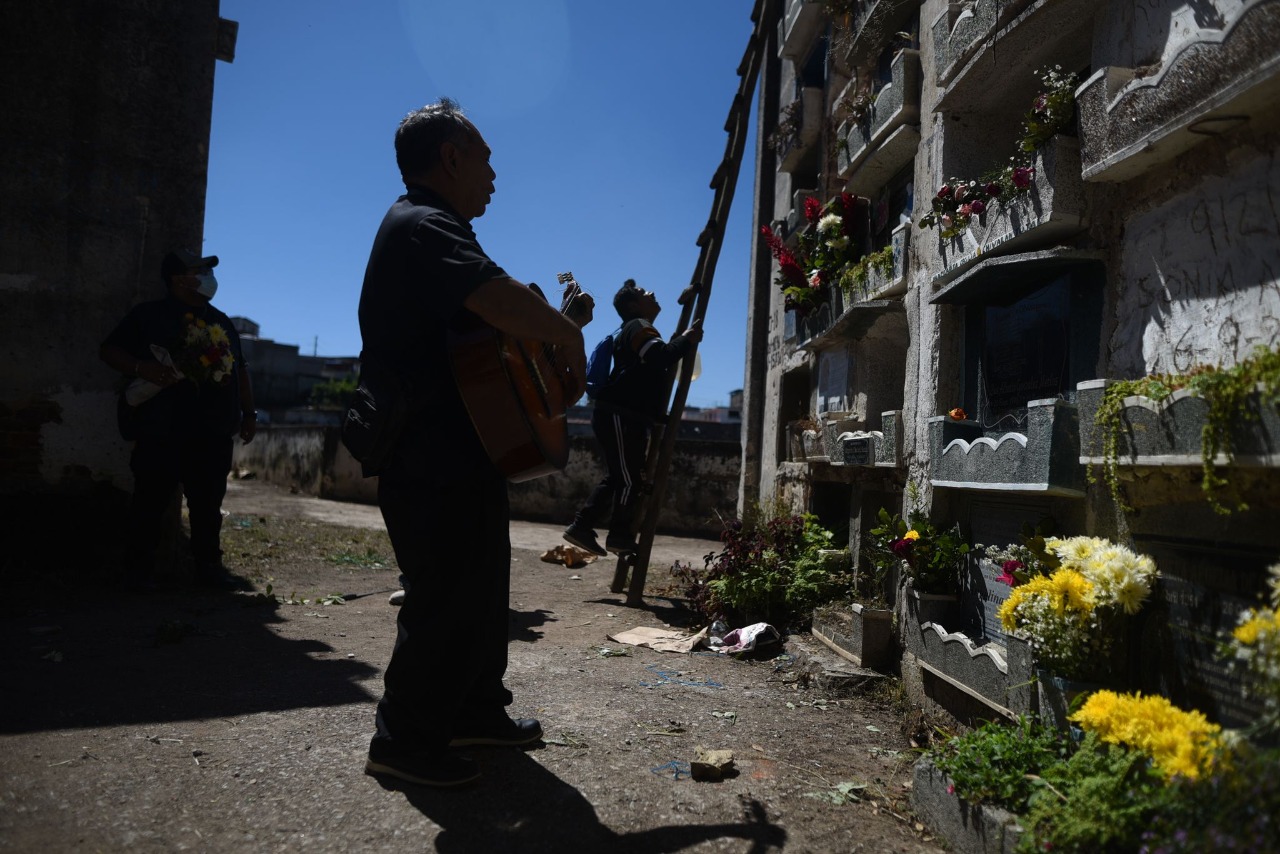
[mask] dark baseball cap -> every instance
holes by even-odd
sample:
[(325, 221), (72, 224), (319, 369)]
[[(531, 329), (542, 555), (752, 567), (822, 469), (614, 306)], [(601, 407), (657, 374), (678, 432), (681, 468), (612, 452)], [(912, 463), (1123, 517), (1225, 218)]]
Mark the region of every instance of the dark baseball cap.
[(187, 270), (216, 267), (219, 262), (217, 255), (201, 257), (185, 248), (178, 248), (167, 253), (163, 260), (161, 269), (162, 277), (167, 284), (171, 276), (184, 274)]

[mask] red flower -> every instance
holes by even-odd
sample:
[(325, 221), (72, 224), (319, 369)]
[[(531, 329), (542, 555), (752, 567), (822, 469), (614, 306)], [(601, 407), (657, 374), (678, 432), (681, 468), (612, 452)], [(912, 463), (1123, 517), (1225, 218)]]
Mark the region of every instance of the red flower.
[(993, 181), (987, 184), (985, 189), (987, 194), (992, 197), (1000, 196), (1001, 188), (999, 183)]
[(890, 545), (890, 549), (894, 554), (903, 559), (909, 559), (912, 553), (913, 540), (904, 538), (893, 541)]
[(978, 215), (982, 214), (986, 210), (985, 203), (980, 199), (975, 199), (968, 205), (971, 214)]
[(1033, 110), (1037, 112), (1041, 112), (1045, 111), (1048, 105), (1047, 96), (1042, 93), (1036, 97), (1033, 103)]
[(948, 413), (949, 417), (957, 421), (962, 421), (967, 419), (967, 415), (963, 409), (959, 407), (951, 409)]
[(949, 185), (943, 185), (939, 190), (937, 194), (937, 198), (945, 200), (951, 198), (953, 194), (953, 188)]
[(1031, 167), (1022, 166), (1016, 167), (1012, 170), (1012, 181), (1015, 187), (1019, 189), (1024, 189), (1029, 187), (1034, 175), (1034, 169)]
[(1024, 569), (1025, 565), (1021, 562), (1016, 560), (1007, 560), (1002, 565), (1002, 575), (995, 580), (1011, 586), (1017, 586), (1018, 581), (1014, 574), (1015, 571)]
[(821, 202), (815, 197), (810, 196), (805, 199), (803, 210), (805, 218), (809, 223), (815, 223), (822, 217), (823, 206)]

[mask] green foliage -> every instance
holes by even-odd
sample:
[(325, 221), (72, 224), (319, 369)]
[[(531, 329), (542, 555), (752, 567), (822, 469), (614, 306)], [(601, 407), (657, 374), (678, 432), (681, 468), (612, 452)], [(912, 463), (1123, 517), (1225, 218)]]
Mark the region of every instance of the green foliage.
[(355, 376), (341, 379), (330, 379), (316, 385), (311, 390), (309, 398), (310, 405), (322, 409), (343, 409), (357, 388), (357, 381)]
[(852, 580), (848, 573), (824, 560), (820, 552), (830, 548), (833, 537), (812, 515), (777, 515), (758, 513), (747, 521), (732, 521), (722, 535), (723, 551), (706, 555), (704, 572), (677, 565), (672, 571), (684, 581), (688, 599), (709, 621), (722, 618), (738, 626), (765, 621), (781, 628), (806, 624), (814, 607), (847, 596)]
[(1028, 717), (1020, 717), (1014, 725), (994, 720), (977, 729), (942, 744), (933, 750), (932, 758), (936, 765), (950, 776), (957, 795), (972, 804), (990, 803), (1015, 812), (1023, 812), (1036, 787), (1033, 777), (1067, 758), (1069, 751), (1066, 743), (1056, 730), (1038, 724)]
[(878, 514), (879, 525), (869, 531), (867, 539), (868, 560), (881, 578), (892, 568), (900, 566), (907, 577), (911, 578), (916, 591), (924, 593), (954, 593), (959, 590), (961, 570), (970, 547), (961, 535), (958, 525), (945, 529), (938, 528), (922, 513), (913, 510), (905, 520), (881, 507)]
[(1019, 850), (1025, 852), (1041, 851), (1094, 853), (1102, 852), (1129, 852), (1138, 850), (1141, 834), (1152, 816), (1169, 798), (1164, 776), (1142, 754), (1116, 746), (1101, 744), (1094, 733), (1088, 733), (1077, 751), (1068, 759), (1045, 769), (1040, 778), (1040, 784), (1030, 798), (1029, 809), (1022, 822), (1025, 832)]
[[(1144, 396), (1158, 404), (1178, 390), (1186, 388), (1205, 400), (1208, 406), (1208, 415), (1202, 431), (1202, 491), (1215, 512), (1226, 515), (1235, 510), (1244, 510), (1248, 507), (1231, 488), (1230, 482), (1218, 472), (1216, 460), (1221, 453), (1230, 465), (1234, 459), (1233, 434), (1241, 421), (1257, 421), (1260, 417), (1259, 406), (1274, 406), (1280, 402), (1280, 353), (1259, 345), (1254, 355), (1227, 369), (1198, 365), (1185, 374), (1154, 374), (1139, 379), (1114, 382), (1105, 389), (1095, 417), (1095, 428), (1101, 437), (1103, 477), (1117, 506), (1126, 512), (1133, 511), (1125, 500), (1118, 473), (1119, 444), (1124, 424), (1124, 400), (1130, 396)], [(1096, 482), (1096, 475), (1092, 466), (1087, 474), (1091, 483)]]
[(356, 550), (344, 550), (326, 555), (326, 561), (338, 565), (363, 568), (380, 569), (385, 567), (387, 563), (386, 559), (381, 552), (371, 546), (367, 546), (363, 552)]
[(838, 284), (845, 294), (866, 299), (871, 273), (876, 272), (881, 278), (888, 280), (894, 273), (894, 254), (892, 244), (878, 251), (867, 254), (857, 262), (844, 268), (839, 275)]

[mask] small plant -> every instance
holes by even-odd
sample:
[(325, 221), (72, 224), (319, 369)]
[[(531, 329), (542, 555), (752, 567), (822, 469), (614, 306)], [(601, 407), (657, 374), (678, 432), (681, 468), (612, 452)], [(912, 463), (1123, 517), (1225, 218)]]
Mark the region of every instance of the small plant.
[(813, 609), (823, 603), (847, 597), (852, 580), (846, 572), (833, 572), (820, 553), (830, 547), (833, 534), (820, 526), (814, 515), (780, 515), (730, 523), (722, 534), (723, 551), (706, 555), (704, 571), (699, 573), (688, 567), (674, 566), (673, 571), (685, 584), (687, 599), (709, 622), (720, 619), (739, 626), (763, 621), (782, 627), (806, 624)]
[(799, 98), (782, 107), (780, 113), (780, 120), (773, 132), (767, 138), (765, 143), (768, 148), (773, 151), (785, 150), (799, 142), (803, 118), (803, 100)]
[(1036, 787), (1032, 777), (1070, 756), (1068, 745), (1055, 729), (1043, 726), (1026, 717), (1021, 717), (1013, 724), (991, 721), (975, 730), (943, 743), (933, 749), (931, 756), (935, 764), (951, 778), (955, 794), (972, 804), (992, 804), (1016, 812), (1024, 812), (1029, 799)]
[[(1160, 404), (1176, 391), (1185, 388), (1203, 398), (1208, 405), (1208, 415), (1201, 434), (1202, 454), (1202, 490), (1213, 511), (1224, 515), (1247, 508), (1247, 504), (1231, 491), (1229, 481), (1218, 473), (1217, 456), (1222, 453), (1230, 466), (1234, 458), (1233, 434), (1240, 421), (1258, 421), (1261, 412), (1253, 406), (1254, 394), (1258, 394), (1258, 406), (1276, 406), (1280, 401), (1280, 351), (1258, 346), (1252, 356), (1229, 368), (1204, 365), (1194, 367), (1185, 374), (1154, 374), (1141, 378), (1110, 383), (1104, 391), (1095, 416), (1095, 428), (1101, 439), (1103, 477), (1117, 506), (1125, 512), (1133, 511), (1125, 500), (1118, 473), (1119, 448), (1126, 397), (1142, 396)], [(1095, 470), (1090, 466), (1088, 476), (1091, 483), (1098, 481)]]
[(941, 238), (948, 239), (962, 233), (968, 226), (974, 216), (980, 216), (997, 204), (1006, 204), (1030, 190), (1035, 178), (1031, 156), (1054, 136), (1071, 128), (1075, 113), (1074, 103), (1075, 75), (1063, 73), (1059, 65), (1036, 72), (1043, 86), (1024, 119), (1023, 135), (1018, 142), (1018, 154), (1011, 158), (1008, 164), (985, 174), (979, 179), (951, 178), (940, 187), (931, 202), (931, 209), (919, 222), (919, 228), (939, 227)]
[(1028, 812), (1020, 820), (1024, 830), (1018, 852), (1077, 852), (1083, 854), (1136, 851), (1142, 833), (1152, 816), (1167, 798), (1166, 781), (1143, 754), (1100, 742), (1096, 734), (1087, 733), (1078, 749), (1065, 761), (1046, 768), (1039, 777), (1036, 791), (1030, 796)]
[(951, 594), (959, 591), (961, 571), (970, 548), (963, 538), (957, 524), (947, 529), (936, 528), (923, 513), (912, 511), (905, 520), (881, 507), (878, 514), (879, 525), (869, 531), (867, 542), (869, 560), (883, 573), (897, 566), (911, 581), (916, 592), (935, 594)]
[(868, 287), (872, 271), (887, 281), (894, 273), (894, 251), (891, 244), (876, 252), (869, 253), (850, 266), (845, 267), (838, 277), (838, 285), (845, 294), (865, 299), (868, 294)]

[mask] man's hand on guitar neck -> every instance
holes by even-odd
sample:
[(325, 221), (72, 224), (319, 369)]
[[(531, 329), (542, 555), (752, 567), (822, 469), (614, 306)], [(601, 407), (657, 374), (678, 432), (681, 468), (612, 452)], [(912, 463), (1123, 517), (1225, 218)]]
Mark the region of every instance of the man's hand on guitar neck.
[(538, 341), (556, 347), (556, 361), (566, 372), (561, 378), (569, 404), (575, 403), (585, 393), (586, 373), (586, 358), (582, 333), (579, 326), (551, 306), (541, 295), (513, 279), (492, 279), (480, 285), (464, 300), (464, 306), (497, 330), (513, 337)]

